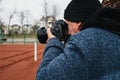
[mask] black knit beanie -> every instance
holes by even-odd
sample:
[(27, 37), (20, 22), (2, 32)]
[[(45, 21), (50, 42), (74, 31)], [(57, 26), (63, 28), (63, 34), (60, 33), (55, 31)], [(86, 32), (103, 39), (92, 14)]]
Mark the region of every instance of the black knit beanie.
[(72, 0), (68, 5), (64, 12), (64, 19), (69, 20), (67, 21), (77, 22), (81, 22), (82, 21), (83, 22), (87, 20), (97, 9), (102, 7), (101, 3), (97, 0)]

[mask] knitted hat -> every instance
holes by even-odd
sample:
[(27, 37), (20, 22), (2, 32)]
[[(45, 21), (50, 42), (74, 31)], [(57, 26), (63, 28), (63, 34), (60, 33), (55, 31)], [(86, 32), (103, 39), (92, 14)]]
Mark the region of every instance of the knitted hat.
[(101, 3), (97, 0), (72, 0), (68, 5), (64, 12), (64, 19), (68, 20), (69, 21), (75, 22), (79, 22), (87, 20), (98, 8), (102, 7)]

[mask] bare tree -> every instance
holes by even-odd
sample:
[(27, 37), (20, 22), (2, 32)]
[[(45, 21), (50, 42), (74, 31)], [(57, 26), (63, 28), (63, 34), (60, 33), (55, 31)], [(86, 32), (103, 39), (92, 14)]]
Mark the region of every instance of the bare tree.
[(29, 19), (33, 17), (32, 16), (29, 10), (27, 9), (25, 10), (25, 14), (26, 24), (30, 23), (29, 22)]
[(54, 4), (52, 8), (52, 15), (53, 17), (54, 15), (55, 19), (58, 14), (58, 9), (57, 5)]
[(13, 17), (16, 12), (14, 12), (10, 14), (9, 19), (9, 27), (11, 22), (11, 21)]
[(43, 4), (43, 8), (45, 13), (45, 26), (47, 26), (47, 22), (48, 10), (48, 2), (45, 0), (44, 0)]
[(48, 10), (47, 6), (48, 8), (48, 2), (47, 4), (46, 0), (44, 0), (44, 6), (45, 14), (46, 18), (48, 14), (47, 12)]
[[(49, 16), (53, 16), (54, 18), (56, 18), (56, 16), (58, 15), (58, 8), (57, 5), (55, 5), (55, 3), (52, 4), (52, 5), (50, 5), (50, 2), (46, 0), (43, 0), (43, 3), (42, 6), (45, 14), (45, 25), (46, 27), (49, 27), (47, 26), (48, 18), (49, 18)], [(53, 6), (51, 7), (51, 6)], [(48, 16), (48, 15), (50, 15)]]
[(20, 21), (22, 29), (22, 34), (23, 32), (23, 22), (25, 18), (25, 14), (22, 10), (20, 13)]
[(15, 8), (12, 12), (12, 14), (11, 12), (8, 18), (9, 20), (8, 27), (8, 35), (10, 35), (10, 27), (11, 21), (13, 17), (16, 13), (16, 9)]
[(31, 12), (27, 9), (19, 12), (18, 13), (18, 17), (19, 15), (20, 22), (22, 29), (22, 34), (24, 30), (24, 24), (26, 23), (27, 25), (29, 21), (29, 17), (30, 18), (33, 16), (29, 13)]

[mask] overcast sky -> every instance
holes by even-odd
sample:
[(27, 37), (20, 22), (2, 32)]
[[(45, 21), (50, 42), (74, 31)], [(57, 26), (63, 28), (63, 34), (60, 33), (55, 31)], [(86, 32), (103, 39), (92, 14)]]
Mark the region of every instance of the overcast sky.
[[(30, 16), (29, 17), (27, 22), (30, 23), (31, 23), (31, 21), (40, 19), (41, 16), (44, 15), (43, 6), (42, 8), (43, 3), (43, 0), (2, 0), (2, 2), (0, 4), (0, 16), (3, 22), (5, 22), (5, 24), (8, 24), (9, 19), (8, 18), (13, 12), (15, 10), (18, 12), (22, 11), (26, 12), (26, 14), (32, 15)], [(59, 14), (57, 16), (58, 20), (59, 18), (63, 18), (63, 14), (64, 10), (65, 9), (67, 5), (71, 0), (45, 0), (48, 1), (48, 6), (50, 10), (51, 6), (56, 5), (59, 12)], [(14, 16), (11, 22), (11, 26), (13, 24), (20, 24), (20, 19), (19, 21), (18, 15), (14, 15)]]

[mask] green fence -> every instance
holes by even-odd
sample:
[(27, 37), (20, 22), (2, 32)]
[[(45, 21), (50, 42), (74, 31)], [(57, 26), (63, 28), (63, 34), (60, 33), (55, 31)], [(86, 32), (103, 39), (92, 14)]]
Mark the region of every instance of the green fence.
[[(13, 30), (9, 31), (9, 34), (5, 34), (1, 26), (0, 27), (0, 44), (8, 43), (13, 44), (19, 43), (24, 44), (31, 43), (38, 42), (37, 35), (37, 30), (39, 29), (34, 29), (36, 30), (30, 33), (28, 33), (25, 31), (24, 30), (21, 34), (15, 33), (16, 32), (12, 29)], [(6, 40), (5, 41), (5, 39), (6, 39)]]

